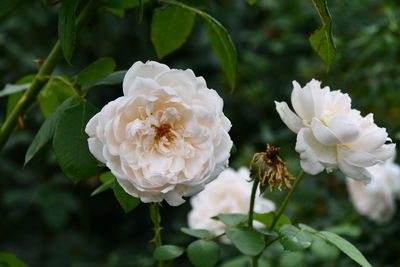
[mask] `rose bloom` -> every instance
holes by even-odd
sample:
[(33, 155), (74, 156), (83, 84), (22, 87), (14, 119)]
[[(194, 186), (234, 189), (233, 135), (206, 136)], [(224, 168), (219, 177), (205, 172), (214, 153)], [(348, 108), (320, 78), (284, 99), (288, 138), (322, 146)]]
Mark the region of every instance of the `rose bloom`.
[(365, 185), (355, 180), (347, 179), (347, 186), (351, 200), (357, 211), (361, 214), (380, 224), (389, 222), (395, 213), (396, 207), (395, 197), (396, 198), (400, 197), (400, 166), (394, 163), (392, 158), (385, 162), (368, 168), (369, 171), (372, 175), (371, 184)]
[[(252, 187), (252, 183), (250, 183), (250, 174), (248, 169), (243, 167), (236, 171), (230, 168), (223, 171), (217, 179), (207, 185), (204, 190), (197, 195), (192, 197), (191, 200), (192, 209), (188, 215), (188, 223), (190, 228), (195, 229), (207, 229), (212, 235), (216, 236), (224, 233), (225, 225), (221, 222), (210, 218), (221, 213), (227, 214), (232, 213), (248, 213)], [(266, 213), (275, 210), (275, 204), (271, 201), (260, 196), (259, 192), (257, 191), (254, 210), (259, 213)], [(230, 241), (225, 237), (221, 240), (226, 243)], [(263, 225), (255, 221), (255, 226), (259, 227)]]
[(127, 71), (123, 81), (123, 96), (109, 103), (89, 121), (86, 127), (86, 132), (89, 136), (88, 142), (90, 151), (99, 161), (104, 162), (116, 177), (118, 182), (127, 193), (135, 197), (139, 197), (142, 202), (159, 202), (165, 199), (172, 207), (184, 203), (183, 197), (194, 195), (203, 189), (206, 184), (215, 179), (228, 163), (232, 142), (228, 133), (231, 127), (231, 123), (225, 116), (223, 112), (223, 101), (216, 91), (208, 88), (204, 79), (196, 76), (190, 69), (186, 70), (171, 69), (167, 66), (153, 61), (149, 61), (145, 63), (137, 62)]
[(394, 155), (395, 144), (385, 144), (389, 139), (385, 128), (378, 127), (374, 122), (372, 113), (362, 117), (359, 111), (351, 108), (351, 100), (349, 96), (339, 91), (330, 91), (329, 87), (321, 88), (321, 83), (314, 79), (302, 88), (296, 81), (292, 82), (294, 87), (291, 97), (292, 105), (296, 114), (292, 112), (286, 102), (275, 102), (277, 111), (283, 121), (293, 132), (297, 133), (296, 151), (300, 154), (300, 163), (305, 172), (315, 175), (325, 170), (330, 171), (337, 167), (348, 177), (367, 183), (371, 180), (371, 174), (366, 168), (389, 159)]

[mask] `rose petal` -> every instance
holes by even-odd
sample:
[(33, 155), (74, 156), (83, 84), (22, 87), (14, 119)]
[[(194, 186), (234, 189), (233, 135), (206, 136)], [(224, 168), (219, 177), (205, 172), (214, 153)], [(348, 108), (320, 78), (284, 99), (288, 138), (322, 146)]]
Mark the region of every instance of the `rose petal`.
[(102, 162), (104, 162), (106, 161), (103, 155), (103, 147), (104, 147), (103, 143), (101, 143), (99, 139), (95, 138), (89, 138), (88, 141), (89, 150), (95, 157), (97, 159)]
[(148, 61), (145, 63), (138, 61), (139, 62), (135, 62), (127, 72), (124, 78), (123, 83), (123, 90), (124, 94), (128, 92), (131, 86), (138, 77), (154, 79), (161, 73), (170, 70), (168, 66), (159, 63), (154, 61)]
[(367, 152), (350, 150), (339, 146), (338, 151), (338, 157), (340, 158), (344, 158), (349, 164), (363, 168), (372, 166), (378, 163), (382, 162), (382, 161), (378, 159), (373, 155)]
[(279, 102), (275, 101), (276, 109), (282, 120), (287, 126), (289, 129), (296, 133), (298, 133), (301, 128), (304, 127), (302, 120), (293, 112), (291, 111), (286, 102)]
[(302, 169), (306, 172), (310, 174), (315, 175), (323, 171), (325, 168), (319, 161), (315, 152), (313, 148), (319, 146), (321, 146), (318, 142), (313, 136), (311, 132), (308, 128), (302, 128), (299, 132), (297, 136), (297, 140), (295, 149), (300, 155), (300, 162)]
[(343, 144), (347, 144), (352, 142), (358, 138), (361, 135), (360, 128), (349, 120), (348, 116), (347, 116), (343, 114), (339, 114), (334, 116), (327, 120), (327, 125), (329, 128), (335, 135), (340, 141)]
[(291, 99), (292, 105), (295, 111), (299, 116), (302, 119), (308, 123), (309, 123), (314, 115), (314, 103), (312, 95), (310, 91), (306, 89), (302, 89), (300, 85), (295, 81), (293, 81), (293, 90), (291, 95)]
[(383, 145), (371, 153), (378, 159), (382, 161), (384, 161), (394, 157), (396, 153), (396, 144), (387, 144)]
[(366, 184), (370, 183), (371, 179), (371, 175), (369, 171), (365, 168), (360, 167), (352, 165), (345, 160), (347, 159), (342, 158), (338, 158), (338, 165), (340, 170), (348, 177)]
[(312, 132), (315, 137), (318, 141), (324, 145), (329, 146), (333, 146), (341, 143), (341, 142), (338, 138), (333, 131), (324, 125), (322, 123), (319, 119), (313, 117), (311, 125)]

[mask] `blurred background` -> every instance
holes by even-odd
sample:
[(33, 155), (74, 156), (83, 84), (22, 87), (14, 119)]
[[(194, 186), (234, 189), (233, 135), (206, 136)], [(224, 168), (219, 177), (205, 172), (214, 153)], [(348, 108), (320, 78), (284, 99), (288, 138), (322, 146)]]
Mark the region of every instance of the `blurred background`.
[[(400, 3), (396, 1), (370, 0), (358, 1), (328, 0), (333, 22), (333, 32), (338, 55), (328, 72), (322, 61), (312, 50), (308, 42), (308, 35), (321, 25), (311, 1), (289, 0), (281, 1), (261, 0), (251, 7), (245, 1), (215, 0), (207, 11), (220, 21), (230, 33), (238, 52), (239, 68), (236, 90), (231, 94), (220, 69), (219, 64), (208, 43), (206, 29), (198, 18), (191, 36), (183, 47), (161, 61), (174, 68), (191, 68), (198, 75), (205, 77), (209, 87), (216, 89), (225, 100), (224, 112), (234, 125), (230, 133), (237, 149), (229, 161), (234, 168), (248, 165), (253, 153), (264, 150), (266, 142), (282, 148), (281, 156), (288, 162), (290, 171), (295, 175), (299, 172), (298, 154), (294, 151), (295, 135), (281, 121), (275, 109), (274, 100), (289, 102), (293, 79), (302, 85), (314, 78), (321, 80), (323, 84), (350, 94), (354, 107), (362, 111), (363, 116), (373, 111), (376, 124), (386, 128), (395, 143), (400, 140)], [(49, 146), (27, 165), (23, 166), (25, 152), (44, 119), (36, 106), (28, 115), (24, 129), (14, 134), (0, 155), (0, 251), (12, 252), (31, 266), (153, 266), (151, 239), (153, 235), (146, 205), (142, 204), (129, 214), (124, 214), (110, 190), (90, 198), (91, 192), (100, 184), (96, 178), (75, 185), (61, 173)], [(340, 172), (305, 177), (285, 214), (296, 223), (302, 222), (322, 231), (339, 224), (343, 236), (358, 247), (373, 266), (400, 266), (400, 212), (388, 224), (378, 225), (357, 214), (349, 200), (344, 177)], [(71, 65), (61, 62), (54, 73), (72, 76), (100, 57), (110, 56), (116, 60), (118, 70), (128, 69), (135, 61), (157, 60), (149, 35), (151, 15), (156, 3), (150, 1), (146, 6), (143, 20), (138, 23), (138, 9), (129, 9), (122, 19), (102, 9), (80, 35)], [(57, 38), (57, 7), (46, 6), (36, 1), (22, 1), (16, 11), (0, 22), (0, 87), (36, 72), (39, 67), (32, 60), (45, 58)], [(334, 248), (314, 246), (303, 252), (283, 252), (281, 245), (275, 244), (264, 257), (270, 266), (356, 266), (353, 262)], [(194, 239), (180, 233), (180, 228), (187, 226), (186, 217), (191, 205), (188, 202), (176, 209), (165, 205), (162, 210), (164, 231), (163, 238), (165, 243), (185, 246)], [(89, 93), (88, 99), (99, 107), (123, 94), (120, 86), (97, 87)], [(221, 265), (239, 254), (234, 248), (222, 244)], [(279, 204), (286, 192), (267, 192), (265, 196)], [(6, 97), (0, 99), (0, 120), (4, 121), (6, 110)], [(184, 266), (188, 263), (184, 256), (176, 261), (176, 266)]]

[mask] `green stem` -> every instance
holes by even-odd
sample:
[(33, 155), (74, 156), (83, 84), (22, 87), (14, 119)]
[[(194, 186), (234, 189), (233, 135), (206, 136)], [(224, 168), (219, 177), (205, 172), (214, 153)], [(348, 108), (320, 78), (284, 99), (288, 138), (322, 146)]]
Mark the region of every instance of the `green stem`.
[[(53, 70), (61, 58), (61, 46), (59, 41), (57, 41), (29, 87), (17, 103), (13, 110), (1, 127), (0, 132), (0, 150), (2, 149), (8, 140), (16, 126), (19, 118), (23, 115), (34, 101), (40, 91), (47, 82)], [(90, 0), (78, 17), (76, 21), (76, 26), (79, 32), (89, 20), (100, 5), (101, 1), (99, 0)]]
[[(149, 206), (150, 217), (153, 223), (154, 227), (153, 229), (155, 234), (153, 240), (157, 248), (161, 246), (162, 246), (161, 231), (162, 229), (161, 224), (160, 203), (156, 202), (154, 203), (150, 203)], [(164, 264), (163, 261), (159, 261), (157, 266), (161, 267), (165, 265)]]
[(270, 229), (273, 229), (281, 216), (286, 208), (293, 194), (296, 190), (298, 186), (299, 183), (304, 175), (304, 171), (302, 170), (299, 174), (294, 183), (288, 194), (286, 196), (284, 200), (280, 206), (276, 214), (275, 215), (272, 223)]
[(252, 188), (251, 196), (250, 200), (250, 204), (248, 216), (249, 217), (248, 222), (248, 226), (252, 228), (253, 228), (253, 224), (254, 208), (256, 194), (259, 182), (259, 180), (258, 179), (254, 179), (253, 185)]
[[(258, 177), (254, 179), (251, 194), (250, 201), (250, 205), (248, 215), (249, 219), (248, 220), (248, 226), (251, 228), (253, 228), (253, 223), (254, 209), (255, 201), (257, 190), (259, 183)], [(258, 255), (252, 257), (252, 263), (253, 267), (258, 267), (258, 260), (259, 256)]]
[(159, 208), (160, 204), (160, 203), (155, 202), (157, 203), (150, 203), (149, 207), (150, 215), (152, 221), (154, 226), (154, 233), (155, 231), (154, 241), (156, 245), (156, 247), (160, 247), (162, 245), (161, 232), (162, 228), (161, 225), (161, 217)]

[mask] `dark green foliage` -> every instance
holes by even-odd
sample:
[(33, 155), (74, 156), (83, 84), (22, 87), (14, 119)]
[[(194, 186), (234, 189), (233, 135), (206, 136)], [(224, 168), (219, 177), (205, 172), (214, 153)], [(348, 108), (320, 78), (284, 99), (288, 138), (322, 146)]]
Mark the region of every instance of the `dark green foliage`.
[(180, 256), (184, 253), (184, 249), (180, 247), (178, 247), (174, 245), (164, 245), (160, 247), (159, 247), (154, 250), (153, 257), (158, 260), (162, 261), (167, 260), (171, 260), (176, 258)]
[(259, 254), (263, 251), (264, 247), (264, 240), (262, 234), (251, 228), (247, 227), (240, 227), (236, 228), (234, 227), (230, 227), (226, 229), (227, 238), (228, 237), (236, 248), (242, 253), (246, 255), (254, 256)]
[(172, 52), (176, 50), (183, 45), (186, 41), (192, 30), (194, 24), (195, 18), (195, 14), (187, 10), (174, 6), (170, 6), (162, 9), (159, 8), (154, 11), (151, 26), (151, 39), (156, 51), (159, 58), (162, 58)]
[(65, 109), (59, 118), (54, 132), (53, 143), (53, 149), (57, 160), (64, 173), (74, 181), (78, 181), (89, 178), (97, 174), (99, 171), (96, 160), (89, 151), (87, 142), (88, 137), (85, 131), (86, 124), (98, 111), (97, 109), (86, 101), (81, 100), (77, 104)]
[(137, 198), (130, 195), (124, 191), (124, 190), (119, 184), (117, 180), (114, 180), (113, 191), (114, 189), (114, 194), (124, 212), (127, 213), (134, 209), (136, 206), (140, 204), (140, 199)]
[(327, 4), (327, 0), (312, 0), (313, 3), (320, 17), (322, 23), (322, 27), (316, 30), (310, 35), (309, 40), (312, 47), (325, 63), (329, 69), (330, 66), (334, 60), (336, 56), (336, 51), (332, 35), (332, 20), (328, 8)]
[(59, 14), (58, 29), (58, 33), (59, 39), (65, 59), (69, 63), (75, 48), (76, 37), (75, 16), (76, 9), (80, 0), (62, 0)]
[(197, 240), (190, 244), (187, 249), (188, 258), (193, 265), (201, 267), (205, 267), (214, 266), (217, 262), (220, 256), (220, 249), (218, 245), (218, 244), (213, 241), (205, 240)]

